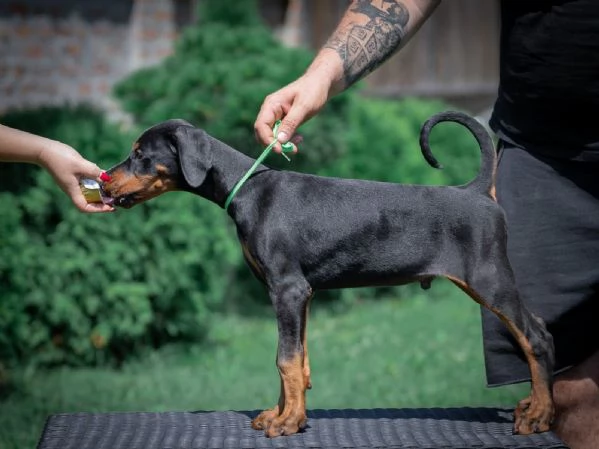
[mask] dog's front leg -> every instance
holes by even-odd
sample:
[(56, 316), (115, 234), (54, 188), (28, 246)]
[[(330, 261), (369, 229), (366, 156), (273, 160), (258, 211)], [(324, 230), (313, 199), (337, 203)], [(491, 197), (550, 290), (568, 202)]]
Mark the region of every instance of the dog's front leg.
[(311, 297), (311, 290), (306, 281), (302, 279), (301, 283), (297, 281), (271, 289), (271, 295), (277, 318), (279, 339), (277, 355), (277, 365), (281, 382), (281, 387), (278, 405), (272, 409), (266, 410), (256, 417), (252, 422), (252, 428), (265, 430), (266, 435), (270, 437), (295, 434), (306, 425), (305, 392), (310, 383), (309, 368), (307, 364), (307, 351), (305, 345), (308, 304)]

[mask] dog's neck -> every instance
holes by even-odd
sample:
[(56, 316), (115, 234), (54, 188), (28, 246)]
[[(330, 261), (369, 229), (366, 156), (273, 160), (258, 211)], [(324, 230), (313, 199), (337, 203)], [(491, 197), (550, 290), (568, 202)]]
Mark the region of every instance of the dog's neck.
[[(207, 173), (206, 178), (200, 187), (186, 189), (193, 193), (211, 201), (224, 208), (225, 201), (236, 184), (248, 171), (254, 163), (255, 160), (221, 142), (214, 139), (216, 143), (211, 147), (212, 157), (212, 163)], [(269, 169), (265, 165), (260, 165), (254, 173), (257, 174)], [(239, 199), (245, 194), (243, 187), (234, 198)], [(246, 183), (251, 184), (251, 177)], [(232, 209), (233, 203), (229, 209)]]

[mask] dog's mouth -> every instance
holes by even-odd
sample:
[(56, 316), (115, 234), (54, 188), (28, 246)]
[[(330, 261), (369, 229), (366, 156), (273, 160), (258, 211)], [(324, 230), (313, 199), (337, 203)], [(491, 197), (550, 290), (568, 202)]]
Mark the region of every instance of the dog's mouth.
[(121, 179), (114, 179), (119, 177), (114, 173), (112, 181), (107, 183), (103, 186), (103, 190), (106, 196), (112, 200), (111, 206), (128, 209), (155, 197), (168, 190), (169, 183), (156, 178), (156, 179), (145, 176), (121, 177)]
[(103, 198), (105, 203), (111, 205), (115, 207), (124, 208), (128, 209), (140, 202), (137, 194), (133, 192), (119, 192), (120, 188), (116, 187), (111, 183), (106, 183), (103, 187)]
[(113, 198), (112, 199), (112, 205), (128, 209), (134, 206), (137, 202), (134, 194), (128, 194), (126, 195), (120, 196)]

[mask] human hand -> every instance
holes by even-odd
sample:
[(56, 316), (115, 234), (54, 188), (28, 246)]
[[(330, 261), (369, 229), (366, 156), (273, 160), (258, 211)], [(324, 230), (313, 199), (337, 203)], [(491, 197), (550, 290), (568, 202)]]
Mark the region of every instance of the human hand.
[(273, 126), (277, 120), (282, 120), (276, 137), (278, 141), (273, 148), (274, 152), (282, 153), (281, 143), (290, 142), (294, 145), (294, 152), (297, 152), (297, 146), (302, 140), (302, 136), (295, 134), (298, 127), (319, 112), (326, 102), (329, 96), (330, 85), (325, 79), (306, 74), (283, 88), (267, 96), (262, 105), (254, 125), (256, 140), (264, 146), (271, 144), (275, 138), (273, 134)]
[(87, 178), (94, 179), (100, 182), (100, 176), (103, 171), (95, 164), (85, 159), (75, 150), (71, 147), (58, 141), (50, 141), (39, 154), (39, 164), (48, 170), (55, 180), (58, 185), (71, 199), (74, 204), (80, 211), (90, 213), (115, 211), (113, 207), (109, 205), (101, 203), (87, 203), (81, 191), (79, 183), (81, 178)]

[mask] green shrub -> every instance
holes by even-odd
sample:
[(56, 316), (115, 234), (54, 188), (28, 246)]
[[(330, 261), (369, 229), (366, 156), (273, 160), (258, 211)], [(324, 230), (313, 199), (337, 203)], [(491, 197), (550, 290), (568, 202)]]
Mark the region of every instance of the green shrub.
[[(83, 364), (119, 361), (145, 348), (156, 347), (169, 341), (198, 340), (207, 330), (211, 307), (223, 301), (228, 278), (241, 259), (226, 218), (216, 206), (185, 194), (170, 194), (129, 211), (118, 211), (114, 214), (86, 215), (78, 212), (45, 171), (34, 167), (27, 167), (32, 182), (4, 185), (0, 197), (0, 279), (2, 289), (0, 304), (0, 359), (11, 362), (28, 360), (35, 363), (48, 364), (62, 363)], [(41, 111), (8, 115), (2, 119), (3, 123), (65, 142), (102, 166), (108, 166), (122, 159), (129, 149), (134, 136), (108, 123), (98, 114), (86, 108), (68, 109), (49, 108)], [(18, 164), (0, 164), (0, 177), (24, 169)]]
[(431, 134), (431, 149), (444, 167), (441, 171), (433, 168), (423, 159), (419, 144), (420, 129), (425, 121), (435, 113), (449, 109), (449, 106), (440, 101), (423, 100), (411, 98), (400, 101), (354, 97), (349, 112), (346, 136), (348, 151), (333, 164), (319, 170), (322, 174), (342, 177), (359, 178), (407, 184), (448, 185), (457, 185), (465, 183), (474, 177), (478, 170), (480, 151), (474, 137), (459, 124), (449, 123), (436, 125)]
[[(262, 152), (254, 137), (253, 123), (265, 96), (293, 80), (305, 70), (314, 54), (306, 50), (286, 48), (277, 41), (269, 30), (255, 21), (241, 22), (237, 18), (252, 15), (238, 13), (240, 9), (245, 12), (254, 2), (221, 2), (230, 12), (225, 16), (215, 2), (206, 2), (207, 8), (200, 15), (202, 22), (186, 29), (177, 43), (174, 53), (160, 64), (137, 72), (116, 85), (115, 93), (124, 108), (134, 116), (137, 122), (146, 127), (170, 118), (183, 118), (244, 153), (257, 157)], [(270, 157), (268, 164), (287, 169), (314, 171), (316, 167), (326, 165), (345, 152), (347, 125), (345, 121), (348, 97), (342, 96), (332, 100), (315, 120), (303, 126), (301, 131), (311, 149), (294, 158), (292, 166), (280, 157)]]

